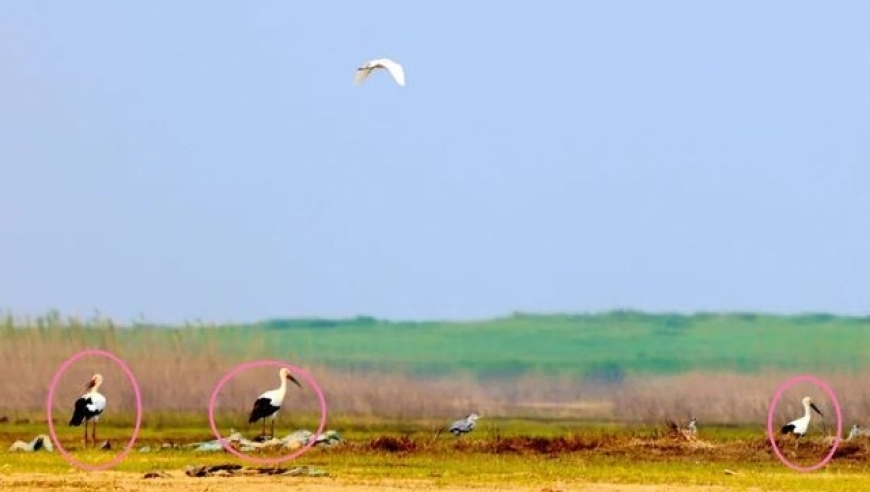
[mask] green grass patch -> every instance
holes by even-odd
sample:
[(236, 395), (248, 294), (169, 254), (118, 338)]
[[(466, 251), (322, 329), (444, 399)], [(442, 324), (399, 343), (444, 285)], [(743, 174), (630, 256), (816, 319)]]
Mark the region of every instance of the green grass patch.
[[(748, 313), (653, 314), (633, 311), (617, 311), (600, 314), (558, 315), (515, 314), (509, 317), (472, 322), (394, 322), (365, 317), (341, 320), (319, 319), (278, 319), (244, 325), (209, 326), (193, 325), (166, 327), (138, 324), (129, 329), (98, 319), (93, 321), (65, 320), (56, 314), (21, 323), (8, 315), (4, 325), (3, 337), (21, 336), (28, 329), (51, 335), (97, 346), (136, 346), (156, 338), (174, 348), (195, 351), (209, 350), (326, 365), (338, 369), (398, 371), (410, 375), (430, 376), (469, 373), (485, 379), (535, 374), (568, 375), (598, 382), (619, 382), (627, 373), (650, 374), (670, 374), (694, 370), (752, 372), (767, 370), (802, 370), (858, 371), (870, 363), (870, 317), (847, 317), (818, 314), (783, 316)], [(795, 351), (792, 346), (781, 342), (790, 338), (813, 350)]]
[[(377, 483), (382, 480), (435, 488), (461, 485), (487, 487), (503, 484), (558, 490), (560, 485), (570, 489), (572, 484), (669, 485), (683, 487), (725, 487), (729, 490), (785, 490), (852, 491), (865, 490), (870, 466), (867, 460), (868, 446), (852, 449), (859, 453), (837, 458), (824, 469), (811, 473), (799, 473), (785, 467), (768, 450), (763, 433), (753, 427), (711, 427), (704, 430), (703, 440), (716, 448), (693, 448), (686, 443), (669, 438), (661, 428), (624, 426), (588, 422), (519, 420), (511, 419), (483, 423), (474, 433), (464, 437), (442, 436), (436, 441), (431, 439), (431, 421), (394, 423), (370, 422), (354, 426), (351, 421), (337, 421), (346, 427), (329, 426), (340, 431), (346, 440), (345, 444), (329, 449), (316, 449), (283, 466), (309, 465), (323, 469), (342, 483)], [(247, 464), (223, 452), (202, 453), (178, 449), (160, 450), (159, 443), (176, 440), (194, 441), (207, 434), (202, 428), (145, 429), (136, 447), (151, 445), (155, 450), (145, 453), (134, 450), (116, 471), (141, 473), (159, 470), (177, 472), (188, 465), (232, 463)], [(29, 454), (0, 451), (0, 475), (12, 476), (25, 473), (46, 473), (65, 477), (72, 467), (56, 454), (41, 452)], [(0, 438), (5, 443), (14, 437), (28, 438), (45, 430), (42, 424), (18, 424), (3, 427)], [(71, 446), (71, 450), (83, 461), (96, 463), (108, 461), (119, 448), (108, 451), (85, 451)], [(388, 450), (373, 444), (386, 438), (413, 444), (410, 448)], [(125, 439), (130, 430), (108, 425), (103, 431), (106, 438)], [(535, 444), (559, 445), (566, 442), (583, 444), (576, 449), (536, 448)], [(532, 443), (531, 447), (519, 450), (498, 444), (505, 441)], [(824, 450), (821, 443), (813, 452)]]

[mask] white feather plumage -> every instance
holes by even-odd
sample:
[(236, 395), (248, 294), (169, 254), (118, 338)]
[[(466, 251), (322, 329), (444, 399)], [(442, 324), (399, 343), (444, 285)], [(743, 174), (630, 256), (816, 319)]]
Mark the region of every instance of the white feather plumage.
[(370, 75), (375, 69), (382, 69), (388, 72), (399, 86), (405, 86), (405, 73), (401, 64), (390, 59), (384, 58), (379, 58), (367, 62), (358, 68), (354, 77), (354, 84), (361, 85)]

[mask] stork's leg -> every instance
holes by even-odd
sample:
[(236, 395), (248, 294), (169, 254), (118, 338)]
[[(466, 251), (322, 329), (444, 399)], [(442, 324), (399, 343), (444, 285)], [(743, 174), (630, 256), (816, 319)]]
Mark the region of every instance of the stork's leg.
[(84, 445), (86, 449), (88, 445), (88, 424), (89, 424), (87, 420), (85, 420), (84, 423)]
[(262, 421), (263, 426), (262, 430), (262, 434), (260, 435), (265, 435), (266, 431), (266, 418), (264, 417)]
[(94, 447), (96, 447), (97, 437), (96, 439), (97, 422), (95, 419), (92, 431), (92, 438)]
[(275, 418), (272, 418), (271, 421), (271, 427), (270, 438), (274, 438), (274, 432)]

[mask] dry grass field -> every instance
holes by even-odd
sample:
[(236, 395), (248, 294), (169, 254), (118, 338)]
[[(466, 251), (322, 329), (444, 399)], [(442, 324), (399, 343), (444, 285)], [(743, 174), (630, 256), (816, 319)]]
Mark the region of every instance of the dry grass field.
[[(75, 469), (54, 453), (22, 453), (0, 452), (0, 486), (24, 490), (213, 490), (276, 490), (289, 487), (300, 490), (366, 491), (371, 490), (465, 490), (567, 491), (572, 490), (627, 491), (671, 490), (684, 491), (740, 490), (866, 490), (870, 461), (870, 439), (841, 443), (831, 463), (815, 472), (799, 473), (784, 466), (776, 459), (766, 438), (751, 429), (714, 429), (696, 440), (688, 440), (662, 426), (642, 430), (564, 422), (512, 421), (491, 423), (462, 438), (443, 435), (434, 440), (426, 423), (387, 433), (350, 429), (344, 443), (331, 448), (316, 448), (289, 463), (265, 466), (247, 463), (225, 452), (208, 453), (177, 449), (160, 450), (159, 443), (189, 441), (200, 435), (195, 429), (146, 429), (136, 446), (151, 445), (153, 452), (133, 452), (117, 468), (107, 471), (87, 472)], [(112, 451), (83, 450), (69, 434), (66, 445), (78, 459), (88, 463), (103, 463), (112, 458), (130, 432), (126, 428), (109, 428), (107, 437), (117, 444)], [(805, 441), (795, 454), (783, 443), (786, 456), (805, 467), (825, 455), (831, 446), (822, 437)], [(183, 471), (190, 465), (224, 465), (243, 466), (251, 472), (191, 478)], [(302, 466), (323, 472), (324, 476), (261, 475), (261, 470), (272, 473)], [(0, 435), (6, 442), (17, 435), (31, 435), (39, 424), (18, 424)], [(510, 435), (503, 436), (500, 426), (511, 426)], [(162, 473), (158, 478), (144, 478), (149, 471)], [(563, 425), (575, 429), (570, 432), (554, 432)]]
[[(0, 333), (0, 392), (6, 396), (0, 403), (0, 414), (19, 419), (44, 410), (48, 385), (59, 366), (73, 354), (87, 348), (98, 348), (115, 354), (128, 364), (140, 386), (148, 425), (170, 425), (177, 413), (203, 412), (216, 383), (237, 364), (263, 358), (280, 359), (305, 369), (323, 389), (331, 414), (399, 420), (421, 418), (449, 418), (475, 410), (489, 416), (591, 419), (653, 424), (667, 418), (685, 419), (691, 413), (706, 423), (742, 425), (766, 421), (769, 404), (778, 387), (797, 373), (769, 370), (758, 373), (719, 371), (692, 371), (671, 375), (629, 375), (618, 385), (596, 385), (568, 375), (554, 376), (529, 374), (498, 379), (478, 379), (471, 374), (425, 377), (385, 371), (338, 369), (327, 365), (307, 364), (304, 356), (279, 356), (252, 335), (248, 346), (231, 351), (221, 350), (219, 337), (207, 329), (178, 330), (168, 334), (159, 330), (140, 330), (120, 343), (117, 328), (96, 326), (71, 324), (48, 328), (8, 329)], [(72, 365), (60, 378), (57, 393), (59, 411), (67, 406), (93, 372), (102, 372), (106, 378), (104, 389), (112, 394), (112, 409), (124, 415), (136, 410), (132, 386), (120, 368), (107, 358), (88, 356)], [(834, 388), (845, 421), (870, 426), (870, 389), (863, 383), (870, 378), (870, 371), (814, 371)], [(257, 391), (274, 386), (274, 369), (258, 368), (240, 374), (220, 392), (221, 409), (241, 413)], [(811, 394), (818, 401), (831, 404), (822, 390), (803, 383), (782, 396), (781, 419), (798, 412), (800, 395)], [(295, 400), (303, 407), (317, 406), (310, 390)]]
[[(189, 443), (213, 439), (207, 416), (209, 396), (220, 379), (237, 364), (263, 357), (255, 342), (231, 355), (217, 348), (218, 341), (199, 331), (179, 332), (170, 337), (142, 332), (134, 343), (118, 343), (113, 330), (7, 330), (0, 344), (0, 392), (6, 396), (0, 404), (0, 487), (4, 490), (153, 490), (198, 491), (295, 489), (317, 491), (434, 490), (455, 491), (486, 490), (551, 492), (575, 490), (609, 492), (756, 490), (867, 491), (870, 475), (870, 445), (865, 439), (841, 443), (829, 465), (807, 474), (785, 467), (774, 454), (764, 432), (769, 404), (778, 387), (795, 374), (784, 372), (745, 373), (696, 371), (670, 376), (629, 375), (619, 387), (596, 386), (564, 377), (525, 376), (485, 381), (469, 376), (423, 377), (397, 373), (342, 369), (287, 360), (306, 369), (323, 390), (328, 406), (326, 428), (340, 431), (345, 441), (335, 448), (314, 449), (294, 461), (271, 468), (281, 470), (304, 465), (322, 470), (327, 476), (243, 475), (192, 478), (183, 473), (187, 466), (229, 464), (253, 466), (226, 452), (200, 453), (188, 450), (160, 449), (162, 443)], [(45, 408), (48, 385), (60, 365), (78, 350), (95, 347), (109, 351), (127, 362), (142, 390), (142, 431), (129, 456), (112, 471), (87, 472), (75, 469), (54, 452), (23, 453), (6, 451), (11, 443), (47, 433)], [(87, 462), (104, 463), (129, 440), (136, 409), (133, 387), (121, 368), (103, 357), (85, 357), (59, 376), (52, 411), (62, 445)], [(787, 390), (773, 415), (776, 425), (800, 415), (799, 397), (810, 393), (826, 414), (813, 422), (810, 437), (794, 452), (790, 441), (782, 441), (785, 455), (805, 467), (827, 455), (837, 425), (833, 402), (820, 388), (803, 383)], [(222, 436), (235, 429), (253, 438), (258, 429), (244, 421), (250, 403), (259, 392), (277, 385), (277, 368), (264, 367), (245, 372), (226, 384), (217, 397), (216, 421)], [(99, 427), (100, 436), (113, 442), (112, 451), (82, 451), (80, 429), (65, 426), (72, 403), (93, 371), (103, 373), (110, 406)], [(867, 424), (870, 393), (861, 383), (867, 375), (854, 372), (818, 374), (834, 388), (842, 411), (844, 434), (852, 423)], [(301, 390), (291, 390), (278, 432), (317, 428), (320, 406), (309, 383)], [(459, 439), (445, 433), (434, 440), (436, 428), (472, 410), (484, 415), (476, 431)], [(690, 414), (698, 417), (701, 428), (697, 442), (672, 433), (665, 423), (671, 419), (684, 422)], [(159, 478), (143, 478), (146, 472), (166, 473)], [(141, 446), (151, 446), (155, 452), (138, 452)]]

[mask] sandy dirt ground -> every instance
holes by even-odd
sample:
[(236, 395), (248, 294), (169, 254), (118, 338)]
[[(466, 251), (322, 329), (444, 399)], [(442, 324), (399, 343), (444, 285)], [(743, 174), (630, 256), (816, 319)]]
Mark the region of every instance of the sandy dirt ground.
[(287, 477), (217, 477), (191, 478), (178, 473), (166, 478), (143, 479), (142, 474), (113, 472), (92, 474), (76, 472), (66, 475), (30, 473), (19, 473), (0, 476), (0, 490), (75, 492), (81, 491), (168, 492), (236, 492), (250, 490), (261, 492), (285, 492), (289, 490), (303, 492), (377, 492), (435, 490), (446, 492), (573, 492), (721, 492), (728, 489), (723, 487), (663, 485), (641, 485), (586, 483), (557, 483), (547, 486), (513, 486), (509, 484), (501, 485), (453, 486), (427, 481), (395, 481), (387, 479), (374, 481), (369, 483), (347, 482), (335, 478)]

